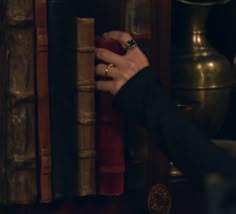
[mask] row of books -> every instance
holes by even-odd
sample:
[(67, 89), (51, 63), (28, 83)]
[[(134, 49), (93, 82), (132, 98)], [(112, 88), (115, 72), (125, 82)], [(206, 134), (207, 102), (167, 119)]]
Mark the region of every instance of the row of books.
[(103, 47), (119, 53), (118, 45), (100, 40), (96, 44), (95, 17), (81, 18), (74, 10), (75, 1), (51, 0), (0, 0), (0, 141), (0, 203), (7, 204), (27, 204), (36, 202), (47, 203), (59, 198), (67, 198), (76, 196), (99, 195), (113, 196), (123, 194), (127, 189), (145, 189), (147, 180), (146, 164), (148, 151), (147, 144), (148, 137), (146, 131), (138, 128), (112, 110), (112, 98), (110, 94), (95, 92), (95, 60), (94, 56), (95, 46)]

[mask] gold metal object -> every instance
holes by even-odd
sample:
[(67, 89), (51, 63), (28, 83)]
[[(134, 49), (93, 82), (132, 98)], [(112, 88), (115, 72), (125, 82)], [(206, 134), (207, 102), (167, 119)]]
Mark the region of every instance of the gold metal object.
[(170, 162), (170, 176), (173, 177), (178, 177), (183, 176), (183, 173), (175, 166), (173, 162)]
[(205, 31), (205, 25), (210, 7), (195, 3), (194, 5), (181, 1), (178, 6), (183, 19), (182, 22), (183, 26), (180, 39), (176, 43), (173, 51), (172, 88), (173, 96), (178, 106), (192, 106), (192, 110), (188, 112), (191, 116), (192, 120), (208, 134), (213, 137), (223, 124), (227, 110), (228, 110), (230, 98), (230, 94), (234, 79), (233, 71), (230, 64), (229, 60), (210, 45), (206, 38)]
[(105, 69), (105, 76), (107, 77), (108, 76), (109, 68), (113, 67), (114, 65), (110, 63), (110, 65), (109, 63)]
[(219, 4), (225, 4), (231, 1), (232, 0), (177, 0), (177, 1), (188, 4), (193, 5), (209, 6)]

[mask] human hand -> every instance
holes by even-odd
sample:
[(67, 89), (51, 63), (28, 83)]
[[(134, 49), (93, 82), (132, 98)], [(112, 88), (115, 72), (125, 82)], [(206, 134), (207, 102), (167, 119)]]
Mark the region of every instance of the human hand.
[[(99, 63), (96, 67), (96, 75), (104, 77), (109, 77), (109, 80), (97, 80), (96, 85), (97, 90), (110, 92), (111, 94), (115, 95), (124, 84), (132, 77), (136, 74), (143, 68), (149, 65), (148, 59), (132, 39), (131, 35), (126, 32), (118, 31), (109, 31), (111, 32), (104, 33), (103, 36), (106, 39), (113, 39), (119, 42), (123, 48), (127, 50), (124, 55), (120, 55), (113, 52), (104, 48), (96, 48), (96, 58), (104, 62), (105, 63)], [(130, 45), (126, 46), (128, 41), (131, 41)]]

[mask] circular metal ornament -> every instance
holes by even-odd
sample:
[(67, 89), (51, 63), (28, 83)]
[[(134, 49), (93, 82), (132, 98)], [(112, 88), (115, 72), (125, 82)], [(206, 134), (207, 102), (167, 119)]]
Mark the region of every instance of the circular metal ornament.
[(153, 186), (149, 193), (148, 198), (148, 209), (150, 214), (168, 214), (170, 213), (171, 205), (172, 202), (171, 195), (166, 186), (162, 184), (157, 184)]

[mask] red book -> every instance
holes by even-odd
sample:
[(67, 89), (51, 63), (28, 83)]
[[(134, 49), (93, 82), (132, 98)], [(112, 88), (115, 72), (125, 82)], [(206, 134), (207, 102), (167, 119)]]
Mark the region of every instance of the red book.
[[(124, 128), (122, 116), (112, 110), (112, 95), (108, 93), (104, 92), (98, 92), (97, 95), (96, 107), (97, 109), (97, 129), (96, 127), (97, 135), (97, 189), (97, 193), (101, 195), (113, 196), (122, 194), (124, 191), (124, 178), (125, 168), (124, 139)], [(119, 43), (113, 40), (106, 40), (99, 37), (96, 41), (96, 47), (109, 49), (114, 52), (119, 54), (123, 54), (124, 50)]]

